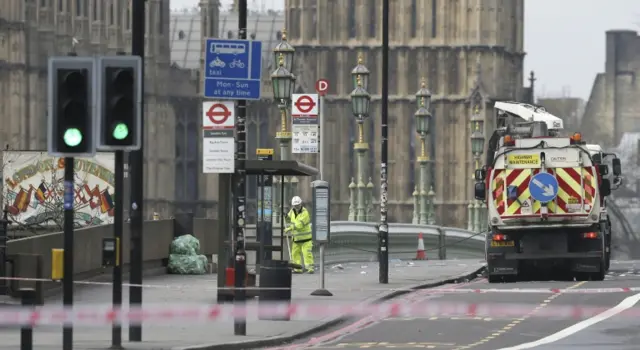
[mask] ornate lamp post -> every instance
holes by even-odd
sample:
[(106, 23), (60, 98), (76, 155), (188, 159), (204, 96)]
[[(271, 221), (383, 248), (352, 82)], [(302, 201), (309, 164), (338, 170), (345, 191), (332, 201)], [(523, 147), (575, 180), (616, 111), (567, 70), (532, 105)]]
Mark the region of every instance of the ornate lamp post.
[[(290, 157), (290, 152), (291, 133), (288, 129), (288, 124), (287, 111), (295, 84), (295, 78), (285, 66), (286, 61), (284, 52), (280, 52), (277, 57), (278, 67), (271, 75), (273, 89), (274, 99), (277, 103), (280, 111), (280, 130), (276, 133), (276, 137), (279, 141), (280, 149), (279, 155), (281, 160), (288, 160)], [(276, 178), (274, 178), (274, 192), (276, 200), (274, 204), (273, 217), (272, 222), (276, 223), (280, 223), (280, 217), (285, 213), (279, 213), (280, 201), (286, 201), (288, 197), (287, 187), (281, 182), (279, 186), (285, 186), (284, 198), (278, 198), (281, 192), (278, 190), (278, 184)]]
[[(475, 125), (475, 129), (471, 135), (471, 147), (475, 163), (474, 169), (480, 168), (480, 158), (483, 154), (485, 139), (484, 135), (481, 130), (481, 126), (483, 122), (478, 120), (473, 121)], [(472, 225), (473, 232), (480, 232), (483, 220), (483, 214), (481, 209), (482, 205), (479, 201), (475, 200), (474, 206), (473, 208), (475, 213), (474, 217), (474, 221)]]
[(420, 167), (419, 186), (418, 192), (419, 198), (419, 216), (418, 223), (423, 224), (427, 224), (428, 218), (428, 192), (430, 183), (428, 167), (429, 159), (426, 147), (430, 123), (432, 117), (430, 113), (431, 95), (430, 91), (426, 87), (426, 83), (423, 78), (421, 85), (421, 89), (416, 92), (416, 101), (419, 108), (414, 114), (416, 131), (420, 137), (420, 152), (417, 158)]
[(293, 70), (294, 59), (295, 53), (295, 48), (287, 42), (287, 33), (286, 28), (282, 30), (281, 40), (273, 49), (274, 58), (274, 62), (279, 62), (281, 55), (284, 60), (283, 66), (290, 72), (294, 71)]
[(362, 78), (359, 74), (356, 78), (357, 86), (351, 93), (352, 113), (357, 121), (358, 138), (356, 143), (354, 143), (354, 149), (357, 153), (357, 198), (356, 221), (366, 221), (366, 205), (367, 197), (365, 193), (366, 189), (365, 178), (365, 155), (368, 149), (368, 145), (365, 141), (364, 130), (363, 124), (369, 114), (371, 96), (362, 85)]

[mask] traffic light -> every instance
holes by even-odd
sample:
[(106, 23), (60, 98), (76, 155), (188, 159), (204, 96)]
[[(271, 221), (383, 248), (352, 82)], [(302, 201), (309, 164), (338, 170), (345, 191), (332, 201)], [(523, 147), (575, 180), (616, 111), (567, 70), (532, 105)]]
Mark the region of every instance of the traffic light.
[(141, 59), (137, 56), (115, 56), (98, 58), (98, 124), (97, 134), (98, 140), (97, 145), (98, 149), (109, 151), (119, 150), (128, 151), (139, 150), (141, 146), (141, 117), (140, 108), (142, 93), (141, 88), (142, 84)]
[(48, 79), (48, 153), (55, 156), (64, 157), (92, 157), (96, 151), (94, 136), (94, 116), (93, 103), (95, 90), (93, 84), (94, 58), (63, 56), (65, 57), (53, 57), (49, 59)]

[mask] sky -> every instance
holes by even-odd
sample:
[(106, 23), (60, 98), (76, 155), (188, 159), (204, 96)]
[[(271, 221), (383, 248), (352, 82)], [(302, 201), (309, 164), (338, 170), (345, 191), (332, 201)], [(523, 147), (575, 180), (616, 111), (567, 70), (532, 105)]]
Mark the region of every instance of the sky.
[[(588, 100), (595, 76), (604, 70), (605, 60), (605, 31), (615, 29), (630, 29), (640, 31), (640, 0), (525, 0), (525, 78), (532, 69), (538, 78), (536, 82), (536, 97), (556, 97), (567, 96), (578, 97)], [(285, 0), (248, 0), (249, 6), (282, 9)], [(199, 0), (171, 0), (172, 8), (179, 8), (187, 6), (197, 6)], [(223, 7), (228, 7), (232, 0), (221, 0)]]

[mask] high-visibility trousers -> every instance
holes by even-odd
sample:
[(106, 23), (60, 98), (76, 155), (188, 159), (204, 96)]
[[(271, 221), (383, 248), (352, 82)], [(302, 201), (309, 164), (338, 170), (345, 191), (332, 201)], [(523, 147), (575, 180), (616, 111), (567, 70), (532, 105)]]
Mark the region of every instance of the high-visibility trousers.
[[(313, 240), (309, 240), (303, 243), (293, 242), (292, 245), (291, 258), (294, 264), (302, 266), (304, 261), (304, 268), (309, 272), (314, 272), (314, 259), (312, 250), (313, 246)], [(298, 268), (293, 271), (302, 272)]]

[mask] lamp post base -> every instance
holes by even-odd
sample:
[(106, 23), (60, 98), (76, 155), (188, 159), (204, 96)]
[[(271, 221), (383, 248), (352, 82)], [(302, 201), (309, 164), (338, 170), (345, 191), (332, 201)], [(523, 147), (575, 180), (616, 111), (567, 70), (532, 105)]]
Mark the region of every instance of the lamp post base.
[(319, 288), (321, 289), (317, 289), (311, 293), (309, 294), (312, 296), (333, 296), (333, 294), (329, 291), (325, 289)]

